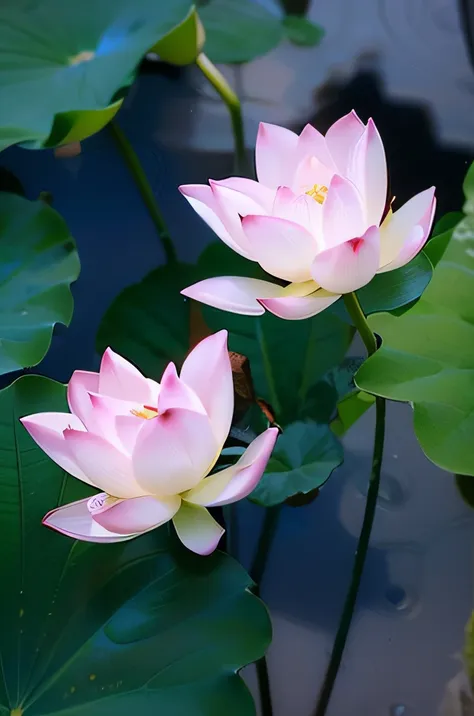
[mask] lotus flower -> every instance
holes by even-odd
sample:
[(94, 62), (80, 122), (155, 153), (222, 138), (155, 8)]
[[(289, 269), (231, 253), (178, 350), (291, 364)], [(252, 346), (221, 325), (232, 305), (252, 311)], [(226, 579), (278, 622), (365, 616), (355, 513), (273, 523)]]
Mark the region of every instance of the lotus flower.
[(68, 386), (68, 400), (71, 413), (41, 413), (22, 418), (22, 423), (39, 446), (66, 472), (103, 492), (94, 496), (54, 509), (44, 517), (43, 524), (78, 540), (103, 543), (128, 540), (172, 520), (180, 540), (192, 551), (204, 555), (211, 553), (216, 547), (224, 531), (205, 508), (232, 503), (248, 495), (260, 480), (278, 434), (277, 428), (269, 428), (252, 442), (236, 464), (208, 476), (218, 458), (231, 426), (234, 399), (232, 373), (227, 348), (227, 331), (221, 331), (200, 342), (185, 360), (179, 378), (173, 362), (167, 365), (160, 384), (145, 377), (130, 363), (108, 348), (103, 356), (99, 373), (75, 371)]
[(265, 309), (284, 319), (303, 319), (319, 313), (337, 300), (343, 294), (357, 290), (371, 281), (375, 274), (393, 270), (406, 264), (421, 250), (429, 234), (435, 209), (434, 187), (419, 193), (394, 212), (390, 208), (384, 217), (387, 200), (387, 170), (383, 143), (372, 119), (365, 126), (354, 111), (332, 124), (325, 137), (308, 124), (299, 136), (285, 128), (261, 123), (256, 146), (256, 166), (258, 181), (234, 177), (221, 181), (209, 181), (209, 185), (186, 185), (179, 188), (191, 205), (225, 243), (242, 256), (259, 264), (269, 274), (278, 279), (277, 283), (244, 277), (221, 277), (204, 280), (182, 291), (184, 295), (221, 309), (247, 315), (262, 315)]

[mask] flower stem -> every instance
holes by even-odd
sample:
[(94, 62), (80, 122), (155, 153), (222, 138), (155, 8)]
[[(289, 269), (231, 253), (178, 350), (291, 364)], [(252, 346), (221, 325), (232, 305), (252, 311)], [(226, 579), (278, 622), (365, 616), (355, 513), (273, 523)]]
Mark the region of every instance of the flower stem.
[[(265, 515), (255, 555), (250, 571), (250, 575), (255, 583), (253, 591), (255, 595), (261, 597), (261, 586), (270, 550), (277, 530), (279, 518), (281, 510), (281, 504), (275, 507), (266, 508)], [(261, 711), (262, 716), (272, 716), (273, 712), (271, 694), (269, 674), (267, 661), (265, 656), (256, 662), (256, 669), (260, 695)]]
[(238, 560), (239, 558), (239, 534), (238, 509), (236, 503), (232, 503), (223, 507), (223, 511), (226, 533), (226, 545), (228, 554)]
[(176, 263), (177, 259), (176, 252), (162, 215), (155, 198), (151, 187), (146, 176), (139, 159), (124, 132), (114, 120), (109, 123), (110, 131), (131, 173), (152, 220), (155, 226), (166, 256), (167, 263)]
[[(384, 398), (376, 397), (376, 421), (372, 465), (362, 526), (356, 551), (351, 579), (329, 663), (313, 716), (324, 716), (326, 712), (341, 662), (351, 624), (369, 544), (376, 508), (380, 482), (385, 430), (385, 402)], [(363, 340), (369, 356), (377, 350), (376, 338), (370, 329), (365, 316), (355, 293), (343, 295), (346, 308), (350, 315)]]
[(200, 53), (196, 59), (196, 64), (227, 106), (231, 120), (234, 139), (234, 146), (236, 165), (236, 172), (241, 174), (246, 175), (248, 171), (248, 165), (245, 144), (243, 120), (240, 100), (237, 95), (232, 89), (223, 75), (215, 66), (204, 53)]
[(278, 505), (274, 507), (266, 508), (263, 523), (258, 542), (257, 547), (250, 571), (250, 576), (256, 584), (255, 592), (259, 594), (269, 554), (275, 535), (278, 525), (282, 505)]
[(343, 295), (343, 298), (345, 306), (351, 318), (363, 341), (369, 357), (377, 350), (376, 338), (371, 330), (355, 292)]

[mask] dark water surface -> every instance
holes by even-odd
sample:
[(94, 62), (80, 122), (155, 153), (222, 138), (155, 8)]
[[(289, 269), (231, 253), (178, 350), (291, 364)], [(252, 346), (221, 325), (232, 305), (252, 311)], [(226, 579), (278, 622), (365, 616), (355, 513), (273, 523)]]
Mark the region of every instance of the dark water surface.
[[(401, 202), (434, 183), (438, 188), (439, 214), (462, 207), (462, 178), (474, 154), (474, 73), (470, 66), (455, 0), (316, 0), (309, 15), (327, 29), (326, 38), (318, 49), (303, 50), (287, 45), (244, 68), (225, 70), (244, 98), (249, 148), (253, 144), (259, 119), (298, 128), (310, 120), (323, 131), (337, 118), (354, 107), (364, 120), (373, 115), (386, 144), (392, 190)], [(459, 671), (464, 623), (474, 605), (472, 555), (474, 520), (455, 492), (453, 480), (425, 459), (413, 435), (411, 410), (406, 405), (390, 405), (382, 491), (354, 623), (328, 716), (435, 716), (447, 681)], [(351, 431), (345, 439), (346, 460), (313, 504), (301, 509), (285, 508), (262, 591), (272, 610), (276, 635), (269, 657), (277, 716), (308, 716), (324, 671), (345, 595), (364, 506), (364, 491), (369, 472), (374, 415), (368, 414)], [(76, 239), (82, 263), (81, 278), (74, 287), (76, 306), (71, 328), (56, 330), (52, 349), (40, 367), (41, 372), (65, 382), (75, 368), (96, 369), (95, 334), (104, 311), (123, 287), (136, 282), (165, 259), (152, 224), (109, 134), (105, 131), (84, 143), (82, 156), (69, 160), (56, 161), (51, 153), (11, 149), (3, 154), (2, 162), (20, 177), (31, 199), (47, 188), (54, 194), (54, 206), (64, 215)], [(213, 236), (176, 191), (177, 186), (232, 174), (231, 137), (227, 115), (194, 70), (160, 73), (155, 66), (147, 66), (120, 114), (120, 122), (139, 153), (163, 211), (181, 259), (193, 261)], [(263, 512), (249, 503), (239, 507), (241, 528), (240, 557), (248, 567)]]

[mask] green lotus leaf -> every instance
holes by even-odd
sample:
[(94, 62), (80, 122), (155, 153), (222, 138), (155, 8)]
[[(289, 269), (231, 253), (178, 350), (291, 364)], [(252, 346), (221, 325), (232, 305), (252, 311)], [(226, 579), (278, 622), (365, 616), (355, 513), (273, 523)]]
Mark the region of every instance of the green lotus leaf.
[(306, 495), (321, 487), (327, 480), (335, 468), (343, 462), (343, 447), (328, 426), (308, 421), (291, 423), (279, 437), (262, 479), (249, 497), (250, 500), (264, 507), (271, 507), (284, 502), (289, 498), (299, 494)]
[(20, 417), (34, 412), (67, 410), (65, 387), (46, 378), (25, 375), (0, 393), (0, 570), (1, 595), (0, 628), (0, 713), (29, 716), (80, 714), (84, 716), (127, 716), (131, 713), (198, 716), (255, 716), (255, 705), (237, 670), (262, 656), (272, 637), (268, 614), (262, 602), (250, 593), (251, 580), (241, 566), (228, 556), (218, 552), (204, 559), (185, 551), (164, 527), (126, 543), (101, 545), (79, 542), (44, 528), (40, 520), (49, 509), (90, 495), (92, 488), (66, 474), (39, 449), (19, 422)]
[(164, 61), (179, 66), (184, 66), (193, 63), (196, 59), (202, 48), (205, 40), (205, 31), (198, 15), (195, 7), (193, 6), (184, 20), (163, 37), (152, 49)]
[(474, 301), (474, 216), (467, 216), (455, 228), (450, 242), (438, 261), (430, 284), (416, 305), (399, 317), (383, 313), (369, 317), (369, 322), (373, 330), (382, 337), (382, 346), (359, 370), (354, 380), (362, 390), (394, 400), (408, 401), (414, 405), (414, 428), (421, 446), (428, 458), (445, 470), (461, 474), (474, 475), (474, 452), (472, 444), (474, 432)]
[(286, 15), (283, 20), (283, 26), (288, 39), (294, 44), (298, 46), (305, 46), (309, 47), (318, 45), (322, 40), (325, 34), (324, 28), (312, 22), (303, 16), (297, 15)]
[(251, 0), (207, 0), (203, 2), (198, 2), (199, 16), (203, 24), (206, 35), (204, 51), (214, 63), (245, 63), (267, 53), (278, 46), (283, 36), (282, 24), (278, 14), (271, 13), (260, 4)]
[(190, 348), (190, 302), (183, 299), (179, 291), (195, 281), (195, 268), (182, 263), (160, 267), (146, 276), (142, 281), (127, 288), (118, 296), (106, 312), (100, 325), (96, 342), (97, 350), (101, 355), (109, 345), (117, 352), (133, 362), (142, 370), (144, 374), (159, 381), (164, 370), (170, 360), (180, 366)]
[(42, 201), (30, 201), (13, 193), (0, 193), (0, 374), (35, 365), (41, 361), (50, 346), (53, 327), (57, 322), (69, 325), (73, 311), (73, 299), (69, 286), (79, 275), (80, 265), (75, 245), (65, 222), (57, 212)]
[(152, 46), (185, 18), (190, 8), (190, 0), (81, 0), (77, 2), (61, 0), (3, 0), (0, 10), (0, 150), (12, 144), (22, 143), (29, 148), (52, 147), (84, 139), (101, 129), (119, 109), (124, 92), (133, 80), (137, 65)]

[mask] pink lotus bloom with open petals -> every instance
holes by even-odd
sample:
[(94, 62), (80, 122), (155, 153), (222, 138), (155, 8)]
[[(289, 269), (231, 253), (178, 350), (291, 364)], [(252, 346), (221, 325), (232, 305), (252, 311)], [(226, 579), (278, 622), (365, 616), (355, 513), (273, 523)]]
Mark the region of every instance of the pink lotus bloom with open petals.
[(279, 279), (279, 283), (242, 277), (217, 277), (204, 280), (182, 291), (184, 295), (215, 307), (240, 314), (261, 315), (265, 309), (284, 319), (303, 319), (319, 313), (345, 294), (365, 286), (376, 274), (399, 268), (415, 257), (428, 238), (435, 209), (434, 187), (419, 193), (394, 212), (390, 209), (384, 219), (387, 196), (387, 169), (383, 143), (372, 119), (365, 126), (354, 111), (333, 124), (324, 136), (308, 124), (299, 136), (283, 127), (261, 123), (256, 144), (256, 166), (258, 181), (234, 177), (221, 181), (209, 181), (209, 185), (184, 185), (179, 188), (191, 205), (225, 243), (242, 256), (259, 263), (266, 272)]
[(260, 480), (272, 451), (278, 432), (276, 428), (269, 428), (252, 442), (236, 464), (208, 476), (219, 456), (230, 429), (234, 403), (232, 373), (227, 347), (227, 331), (221, 331), (200, 342), (185, 360), (179, 377), (173, 362), (166, 367), (160, 384), (143, 376), (136, 367), (109, 349), (103, 355), (99, 373), (75, 371), (68, 385), (68, 400), (71, 413), (41, 413), (22, 418), (22, 423), (42, 450), (69, 474), (103, 491), (95, 496), (54, 509), (42, 520), (45, 525), (78, 540), (103, 543), (128, 540), (172, 520), (180, 540), (191, 550), (202, 555), (210, 554), (216, 547), (224, 531), (205, 508), (232, 503), (248, 495)]

